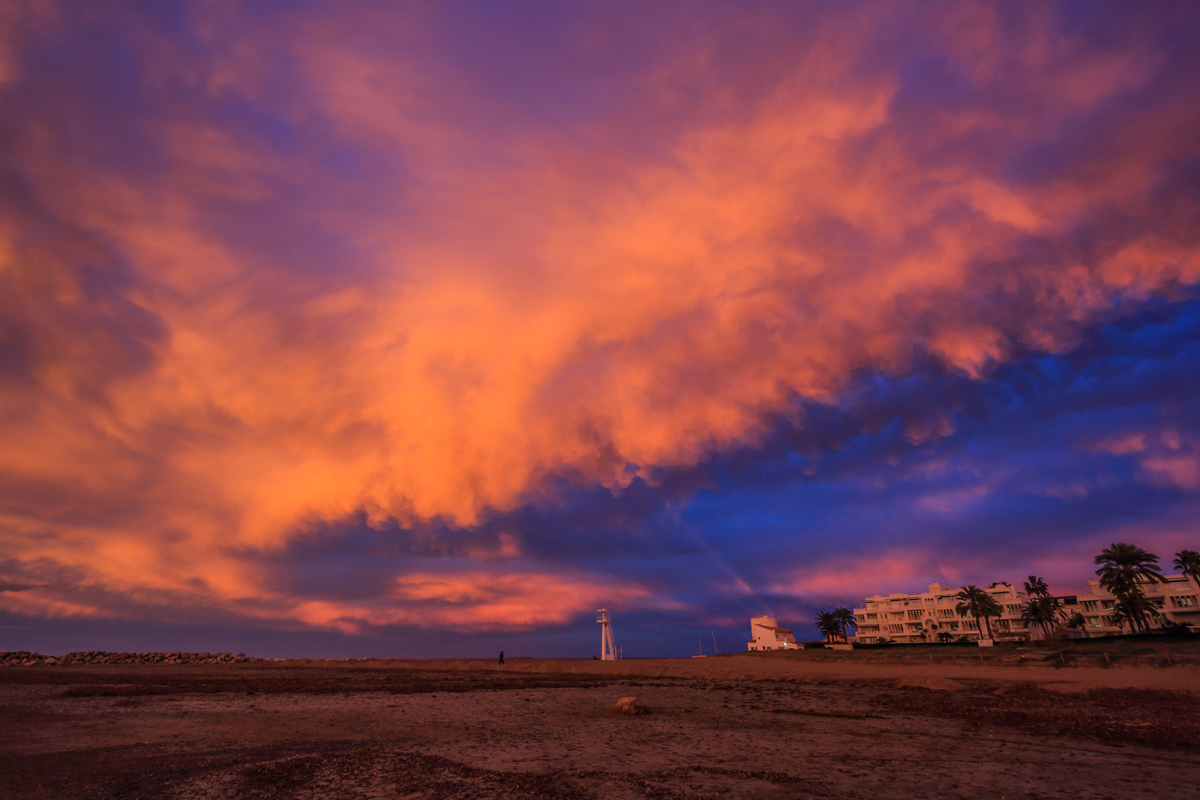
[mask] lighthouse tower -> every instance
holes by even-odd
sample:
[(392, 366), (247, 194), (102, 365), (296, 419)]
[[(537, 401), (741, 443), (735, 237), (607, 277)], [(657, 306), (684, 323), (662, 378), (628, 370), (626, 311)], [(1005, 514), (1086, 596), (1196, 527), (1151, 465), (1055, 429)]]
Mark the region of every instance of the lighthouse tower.
[(602, 626), (602, 643), (601, 660), (608, 661), (612, 661), (616, 660), (612, 625), (607, 612), (604, 608), (597, 611), (599, 615), (597, 622)]

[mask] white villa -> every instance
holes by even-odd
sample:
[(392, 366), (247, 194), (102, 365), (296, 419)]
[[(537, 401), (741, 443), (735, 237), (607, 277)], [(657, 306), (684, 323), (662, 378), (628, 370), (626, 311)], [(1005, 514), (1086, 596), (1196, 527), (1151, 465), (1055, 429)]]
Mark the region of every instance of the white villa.
[[(982, 638), (975, 619), (957, 614), (957, 588), (934, 582), (924, 593), (879, 595), (864, 599), (864, 608), (853, 609), (858, 626), (856, 641), (866, 644), (875, 643), (883, 637), (899, 643), (935, 642), (939, 634), (947, 633), (956, 640), (963, 636), (973, 641)], [(1111, 613), (1116, 599), (1095, 580), (1090, 580), (1087, 595), (1058, 595), (1067, 614), (1081, 613), (1086, 621), (1082, 633), (1060, 628), (1057, 634), (1064, 637), (1099, 637), (1123, 632), (1113, 623)], [(1143, 590), (1165, 620), (1181, 623), (1191, 622), (1200, 629), (1200, 604), (1196, 601), (1200, 592), (1193, 581), (1182, 575), (1169, 575), (1163, 583), (1143, 584)], [(1002, 582), (983, 590), (994, 597), (1003, 610), (1002, 617), (989, 619), (993, 637), (996, 641), (1016, 641), (1042, 638), (1042, 632), (1036, 628), (1032, 630), (1020, 619), (1022, 607), (1028, 600), (1026, 594)]]
[(778, 626), (777, 618), (768, 616), (751, 618), (751, 640), (748, 644), (748, 650), (752, 651), (763, 650), (791, 650), (804, 649), (803, 645), (796, 642), (793, 631)]

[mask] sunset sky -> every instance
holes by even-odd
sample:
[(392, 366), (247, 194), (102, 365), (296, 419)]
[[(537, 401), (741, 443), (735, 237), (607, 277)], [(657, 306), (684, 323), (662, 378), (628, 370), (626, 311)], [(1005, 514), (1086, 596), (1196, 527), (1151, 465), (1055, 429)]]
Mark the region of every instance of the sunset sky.
[(607, 607), (627, 656), (689, 655), (714, 630), (723, 650), (745, 649), (750, 617), (766, 609), (813, 638), (812, 613), (880, 593), (1045, 576), (1055, 592), (1083, 591), (1101, 547), (1130, 540), (1164, 559), (1200, 540), (1200, 3), (1082, 3), (30, 2), (0, 1), (0, 649), (209, 650), (280, 656), (591, 655), (600, 651), (595, 609)]

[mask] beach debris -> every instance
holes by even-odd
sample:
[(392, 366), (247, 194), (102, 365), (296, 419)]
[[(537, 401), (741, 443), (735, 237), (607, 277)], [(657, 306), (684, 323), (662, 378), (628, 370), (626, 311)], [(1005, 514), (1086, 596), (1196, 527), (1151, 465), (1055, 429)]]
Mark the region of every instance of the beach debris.
[(200, 664), (243, 663), (262, 660), (240, 653), (184, 653), (180, 652), (120, 653), (99, 651), (73, 652), (58, 656), (49, 656), (26, 651), (2, 651), (0, 655), (0, 666), (59, 666), (93, 664)]
[(650, 711), (646, 704), (636, 697), (622, 697), (617, 702), (614, 709), (619, 713), (629, 715), (638, 715), (649, 714)]
[(895, 685), (899, 688), (921, 688), (936, 691), (959, 691), (965, 688), (963, 684), (952, 679), (935, 676), (902, 677)]
[(853, 719), (861, 719), (874, 718), (870, 715), (860, 713), (840, 712), (827, 712), (803, 709), (785, 708), (781, 709), (770, 709), (768, 713), (781, 714), (792, 714), (820, 717)]

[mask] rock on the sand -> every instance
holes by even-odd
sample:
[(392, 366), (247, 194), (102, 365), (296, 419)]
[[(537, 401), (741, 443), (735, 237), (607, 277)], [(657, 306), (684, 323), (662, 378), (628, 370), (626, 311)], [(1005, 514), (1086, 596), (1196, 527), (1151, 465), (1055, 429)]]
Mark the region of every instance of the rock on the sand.
[(636, 697), (623, 697), (618, 700), (614, 709), (619, 713), (630, 715), (649, 714), (649, 708), (640, 700)]

